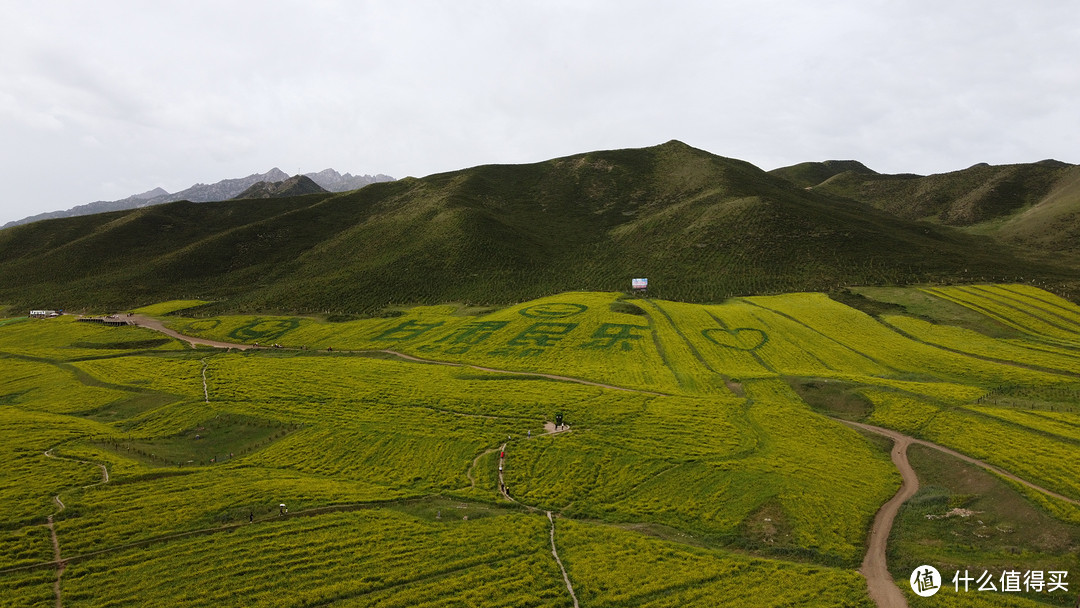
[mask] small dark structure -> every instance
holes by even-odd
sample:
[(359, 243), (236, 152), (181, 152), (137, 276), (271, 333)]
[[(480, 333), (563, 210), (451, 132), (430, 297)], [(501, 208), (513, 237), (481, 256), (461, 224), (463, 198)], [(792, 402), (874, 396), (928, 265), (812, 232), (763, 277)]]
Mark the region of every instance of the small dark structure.
[(92, 322), (115, 327), (133, 325), (133, 323), (125, 318), (121, 318), (115, 315), (109, 315), (111, 316), (99, 317), (81, 317), (77, 319), (77, 321), (84, 322)]

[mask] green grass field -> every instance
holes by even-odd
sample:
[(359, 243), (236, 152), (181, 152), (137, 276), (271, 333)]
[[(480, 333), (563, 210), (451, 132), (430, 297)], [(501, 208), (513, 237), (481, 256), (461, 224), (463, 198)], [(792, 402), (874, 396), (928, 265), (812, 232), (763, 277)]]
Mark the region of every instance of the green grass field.
[[(239, 351), (194, 349), (145, 329), (52, 321), (0, 321), (0, 505), (0, 593), (9, 605), (54, 604), (55, 568), (17, 569), (53, 560), (47, 517), (51, 515), (66, 568), (60, 583), (64, 605), (456, 605), (567, 606), (572, 602), (551, 551), (548, 511), (554, 512), (555, 543), (582, 606), (872, 606), (858, 568), (874, 513), (898, 489), (900, 479), (883, 443), (863, 436), (829, 416), (865, 421), (945, 445), (1072, 498), (1080, 500), (1080, 307), (1030, 287), (1004, 285), (864, 293), (860, 310), (813, 292), (736, 299), (712, 305), (624, 298), (616, 293), (571, 292), (495, 310), (465, 310), (457, 305), (412, 307), (393, 317), (332, 322), (308, 317), (230, 316), (207, 318), (164, 317), (174, 330), (203, 338), (286, 347)], [(902, 511), (890, 548), (890, 569), (901, 583), (917, 564), (1075, 569), (1080, 509), (915, 446), (910, 457), (926, 487)], [(968, 526), (956, 518), (926, 519), (955, 506), (986, 513), (983, 525)], [(201, 302), (171, 302), (139, 311), (162, 316)], [(1015, 605), (1063, 604), (1066, 599), (1028, 594)], [(570, 430), (547, 433), (560, 413)], [(998, 600), (953, 597), (962, 605)], [(513, 503), (500, 496), (500, 471)], [(383, 350), (442, 364), (413, 362)]]

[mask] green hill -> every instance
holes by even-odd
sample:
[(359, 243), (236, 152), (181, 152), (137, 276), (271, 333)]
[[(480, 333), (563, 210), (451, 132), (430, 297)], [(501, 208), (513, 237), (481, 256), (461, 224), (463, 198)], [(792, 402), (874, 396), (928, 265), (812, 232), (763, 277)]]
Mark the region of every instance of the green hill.
[(769, 173), (787, 180), (802, 188), (809, 188), (817, 185), (837, 175), (847, 172), (865, 176), (875, 176), (880, 175), (856, 160), (828, 160), (821, 162), (807, 162), (774, 170)]
[(1072, 166), (1062, 172), (1060, 177), (1054, 184), (1052, 188), (1037, 204), (1024, 209), (1010, 218), (999, 227), (998, 234), (1007, 242), (1030, 246), (1045, 250), (1075, 255), (1080, 254), (1080, 166)]
[(595, 152), (526, 165), (492, 165), (374, 185), (352, 192), (198, 204), (182, 202), (129, 211), (45, 221), (0, 231), (0, 301), (17, 309), (35, 307), (124, 309), (161, 300), (193, 298), (218, 301), (217, 311), (273, 310), (373, 314), (394, 303), (456, 302), (504, 304), (570, 290), (626, 290), (630, 277), (649, 276), (652, 296), (691, 301), (719, 301), (733, 295), (833, 289), (850, 284), (894, 284), (918, 281), (1012, 280), (1023, 275), (1057, 283), (1074, 280), (1074, 271), (1023, 261), (1017, 252), (988, 238), (898, 217), (818, 187), (809, 191), (747, 163), (717, 156), (674, 141), (652, 148)]
[(823, 163), (805, 163), (775, 170), (770, 173), (803, 187), (861, 201), (905, 219), (929, 219), (956, 226), (967, 226), (1007, 216), (1038, 203), (1069, 175), (1074, 166), (1051, 160), (1036, 163), (993, 166), (980, 163), (964, 170), (927, 176), (909, 174), (883, 175), (869, 171), (847, 170), (828, 172), (831, 162), (835, 170), (852, 161), (827, 161)]

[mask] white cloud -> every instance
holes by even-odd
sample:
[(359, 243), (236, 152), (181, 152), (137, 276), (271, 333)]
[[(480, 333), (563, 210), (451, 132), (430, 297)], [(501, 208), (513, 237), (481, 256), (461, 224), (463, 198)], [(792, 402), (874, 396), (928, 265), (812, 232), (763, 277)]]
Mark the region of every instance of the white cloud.
[(978, 162), (1025, 162), (1053, 156), (1072, 162), (1080, 121), (1073, 108), (1080, 86), (1073, 59), (1080, 54), (1080, 16), (1074, 2), (1056, 0), (1018, 5), (997, 0), (949, 2), (824, 1), (624, 2), (477, 1), (441, 2), (103, 2), (4, 3), (5, 15), (16, 24), (0, 40), (0, 171), (16, 191), (0, 202), (0, 221), (103, 198), (116, 198), (161, 185), (170, 190), (271, 168), (421, 175), (491, 162), (529, 162), (594, 149), (652, 145), (675, 138), (725, 156), (741, 158), (767, 168), (809, 160), (856, 158), (883, 172), (956, 170)]

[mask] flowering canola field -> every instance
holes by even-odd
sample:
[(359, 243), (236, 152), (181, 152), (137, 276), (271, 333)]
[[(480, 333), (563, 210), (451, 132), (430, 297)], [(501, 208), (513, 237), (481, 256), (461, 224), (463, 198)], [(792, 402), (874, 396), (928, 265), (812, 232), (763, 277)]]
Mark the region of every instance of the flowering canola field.
[[(899, 488), (899, 475), (881, 447), (812, 406), (791, 387), (811, 382), (843, 385), (867, 406), (858, 418), (950, 447), (1080, 500), (1080, 307), (1025, 285), (928, 288), (941, 301), (975, 310), (1023, 335), (1007, 340), (898, 313), (875, 317), (815, 293), (738, 298), (714, 306), (633, 298), (614, 293), (570, 292), (481, 314), (453, 305), (415, 307), (385, 318), (340, 322), (283, 316), (161, 317), (183, 335), (265, 347), (242, 352), (190, 347), (140, 327), (109, 328), (62, 319), (0, 321), (0, 505), (0, 594), (11, 606), (54, 602), (53, 532), (67, 564), (60, 584), (64, 605), (444, 605), (566, 606), (572, 601), (550, 543), (554, 541), (582, 606), (872, 605), (857, 571), (874, 513)], [(202, 301), (157, 304), (139, 312), (165, 315)], [(1076, 516), (1064, 503), (1049, 506), (1063, 521)], [(569, 427), (551, 433), (559, 415)]]

